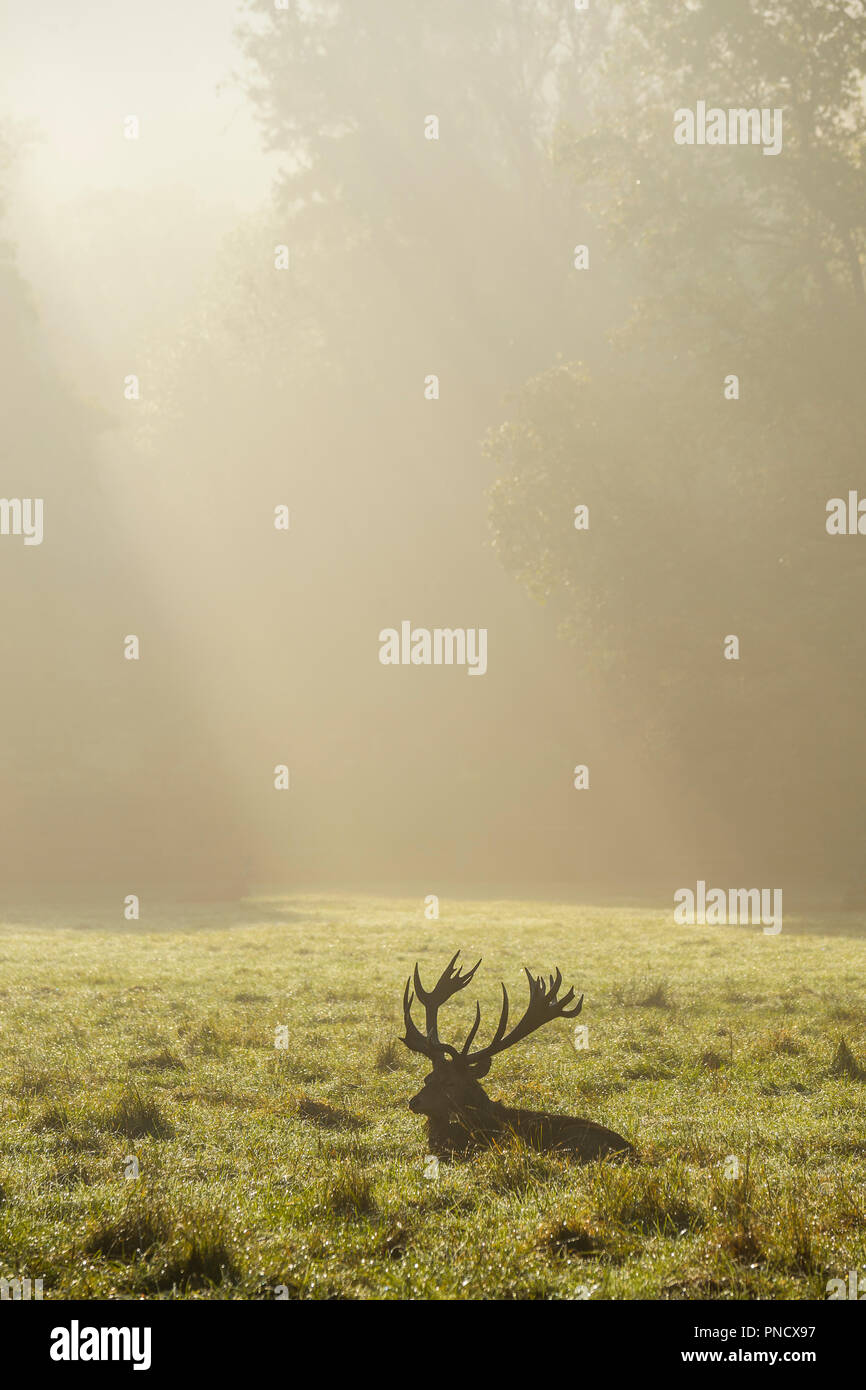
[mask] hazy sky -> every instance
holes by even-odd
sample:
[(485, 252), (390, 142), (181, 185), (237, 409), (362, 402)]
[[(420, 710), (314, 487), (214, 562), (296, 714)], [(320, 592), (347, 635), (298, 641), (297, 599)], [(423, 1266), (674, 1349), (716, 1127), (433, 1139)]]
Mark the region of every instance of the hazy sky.
[[(708, 875), (707, 843), (736, 866), (755, 828), (778, 856), (789, 852), (773, 812), (781, 783), (765, 776), (768, 799), (721, 822), (717, 790), (688, 742), (714, 715), (715, 666), (692, 690), (697, 712), (682, 755), (646, 722), (641, 680), (620, 691), (605, 675), (611, 640), (649, 651), (690, 585), (679, 530), (668, 553), (667, 468), (689, 499), (726, 496), (736, 526), (750, 497), (711, 450), (668, 449), (665, 416), (654, 444), (643, 408), (644, 376), (665, 398), (664, 357), (626, 331), (633, 297), (646, 293), (664, 254), (679, 269), (686, 243), (658, 245), (652, 264), (594, 220), (597, 193), (552, 159), (534, 113), (560, 0), (349, 1), (313, 12), (312, 47), (283, 29), (268, 0), (257, 0), (259, 78), (284, 153), (268, 155), (238, 76), (244, 0), (96, 0), (46, 6), (0, 0), (0, 120), (18, 160), (3, 176), (4, 228), (21, 268), (0, 323), (5, 496), (45, 498), (45, 549), (0, 544), (11, 715), (0, 743), (0, 826), (10, 869), (21, 860), (34, 881), (174, 885), (183, 877), (200, 890), (296, 881), (484, 885), (662, 881)], [(456, 671), (385, 667), (378, 634), (403, 624), (489, 631), (489, 671), (478, 681)], [(534, 573), (551, 546), (575, 640), (559, 639), (556, 601), (541, 607), (501, 563), (513, 541), (493, 546), (486, 493), (499, 475), (514, 528), (515, 567)], [(714, 568), (694, 599), (694, 629), (682, 627), (683, 663), (753, 611), (749, 594), (729, 618), (729, 592), (751, 581), (732, 559), (727, 584)], [(634, 84), (628, 67), (588, 112), (591, 72), (567, 110), (579, 121), (628, 119)], [(683, 407), (674, 381), (669, 406), (684, 426), (727, 444), (717, 418), (721, 390)], [(271, 194), (301, 131), (313, 176)], [(692, 328), (692, 307), (659, 339), (680, 352)], [(438, 148), (424, 137), (424, 112), (438, 108), (444, 123)], [(594, 243), (591, 275), (571, 264), (577, 239)], [(576, 502), (594, 507), (589, 536), (572, 526)], [(592, 766), (591, 796), (573, 783), (573, 768)], [(665, 169), (662, 136), (639, 155)], [(126, 660), (122, 642), (141, 636), (141, 665)], [(583, 363), (566, 395), (561, 363)], [(291, 531), (274, 527), (275, 507), (291, 509)], [(291, 796), (273, 781), (281, 766), (291, 767)], [(698, 752), (713, 768), (714, 728)], [(492, 427), (498, 446), (488, 458), (480, 443)], [(124, 138), (125, 119), (139, 119), (139, 139)], [(783, 725), (772, 756), (788, 758)], [(650, 607), (626, 610), (645, 589)], [(289, 268), (273, 254), (290, 244)]]
[[(22, 183), (35, 205), (49, 212), (84, 188), (159, 189), (177, 180), (209, 188), (230, 187), (233, 200), (250, 203), (266, 194), (271, 163), (255, 153), (258, 139), (241, 93), (224, 80), (236, 61), (232, 32), (243, 7), (234, 0), (152, 0), (145, 5), (128, 0), (78, 0), (70, 6), (34, 6), (23, 0), (5, 0), (0, 9), (0, 48), (3, 54), (0, 94), (3, 110), (21, 119), (31, 120), (43, 131), (44, 143), (28, 162)], [(122, 120), (128, 113), (140, 116), (143, 137), (135, 144), (122, 139)]]
[[(127, 0), (78, 0), (73, 6), (33, 6), (21, 0), (5, 0), (0, 7), (0, 116), (22, 123), (35, 137), (14, 172), (7, 227), (17, 244), (18, 264), (38, 296), (40, 312), (60, 358), (85, 387), (87, 376), (114, 360), (119, 344), (106, 336), (120, 319), (133, 335), (143, 334), (191, 301), (225, 234), (268, 196), (277, 158), (263, 154), (248, 104), (231, 75), (238, 62), (233, 32), (244, 7), (235, 0), (150, 0), (146, 6)], [(128, 115), (138, 116), (142, 130), (136, 142), (123, 137), (123, 121)], [(114, 305), (114, 315), (93, 313), (101, 299)], [(158, 260), (159, 276), (147, 273)], [(171, 257), (159, 253), (170, 245)]]
[[(68, 763), (69, 792), (53, 825), (23, 773), (20, 793), (34, 820), (26, 845), (58, 880), (67, 869), (71, 822), (82, 839), (81, 875), (172, 882), (188, 860), (193, 880), (251, 846), (255, 876), (410, 880), (489, 880), (494, 873), (558, 875), (594, 861), (586, 827), (609, 792), (575, 802), (570, 770), (578, 758), (608, 760), (597, 711), (579, 681), (581, 654), (557, 641), (554, 622), (507, 576), (490, 548), (479, 437), (498, 414), (498, 393), (519, 382), (511, 351), (537, 304), (483, 299), (497, 275), (474, 216), (467, 217), (460, 158), (428, 208), (440, 239), (440, 280), (453, 313), (421, 293), (412, 269), (392, 267), (386, 234), (356, 263), (308, 257), (301, 304), (336, 325), (329, 351), (339, 359), (346, 325), (359, 325), (361, 356), (342, 396), (325, 357), (289, 387), (256, 354), (276, 323), (283, 352), (303, 354), (291, 297), (268, 282), (274, 237), (264, 215), (280, 156), (265, 156), (247, 98), (232, 77), (240, 62), (234, 33), (245, 7), (236, 0), (87, 0), (65, 8), (2, 4), (0, 114), (32, 132), (10, 180), (6, 226), (38, 310), (41, 359), (105, 424), (78, 458), (63, 431), (69, 410), (22, 361), (20, 392), (42, 432), (21, 411), (20, 463), (47, 496), (55, 541), (46, 542), (44, 611), (21, 619), (16, 649), (22, 717), (35, 707)], [(390, 56), (375, 46), (367, 59), (384, 92), (357, 170), (363, 186), (390, 208), (406, 195), (392, 134), (413, 128), (424, 152), (413, 84), (459, 82), (459, 71), (429, 75), (424, 46), (413, 57), (412, 82), (391, 82)], [(378, 632), (408, 619), (429, 626), (490, 627), (493, 652), (484, 681), (450, 680), (458, 672), (387, 672), (378, 659)], [(159, 427), (152, 458), (137, 455), (133, 422), (164, 390), (179, 395), (180, 422)], [(30, 555), (7, 548), (11, 577), (23, 602), (32, 598)], [(527, 257), (521, 224), (496, 231), (504, 266)], [(145, 654), (136, 680), (121, 656), (121, 635), (143, 632)], [(419, 388), (432, 357), (449, 389), (434, 409)], [(38, 662), (65, 633), (71, 648), (56, 684)], [(239, 316), (242, 326), (223, 360), (207, 331)], [(340, 103), (347, 75), (338, 58), (322, 76), (327, 99)], [(271, 774), (284, 759), (292, 762), (293, 797), (278, 801)], [(271, 516), (276, 502), (292, 505), (292, 537), (276, 536)], [(124, 378), (142, 372), (142, 410), (123, 401)], [(534, 253), (550, 253), (555, 230), (542, 218)], [(252, 224), (218, 273), (222, 242)], [(415, 383), (407, 382), (404, 340), (417, 356)], [(634, 793), (612, 824), (641, 815)], [(124, 138), (126, 117), (139, 118), (139, 139)], [(454, 9), (453, 22), (472, 27), (473, 16)], [(246, 375), (232, 353), (250, 357)]]

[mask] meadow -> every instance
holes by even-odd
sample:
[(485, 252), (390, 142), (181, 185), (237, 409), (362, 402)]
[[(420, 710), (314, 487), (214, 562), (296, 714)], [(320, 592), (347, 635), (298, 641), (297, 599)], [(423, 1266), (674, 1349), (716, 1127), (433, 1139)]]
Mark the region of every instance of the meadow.
[[(8, 915), (0, 929), (0, 1276), (42, 1278), (45, 1298), (367, 1299), (824, 1299), (827, 1281), (866, 1267), (866, 920), (854, 915), (788, 919), (777, 937), (751, 927), (677, 927), (670, 911), (497, 901), (444, 902), (440, 920), (426, 921), (421, 901), (308, 894), (218, 907), (173, 909), (139, 924), (103, 917)], [(499, 1148), (431, 1166), (423, 1122), (406, 1108), (429, 1066), (401, 1045), (403, 985), (416, 959), (429, 986), (458, 946), (468, 964), (485, 957), (472, 986), (441, 1011), (441, 1036), (463, 1039), (480, 998), (482, 1042), (496, 1026), (502, 979), (518, 1012), (525, 997), (524, 965), (544, 973), (557, 966), (584, 997), (587, 1048), (575, 1048), (574, 1025), (560, 1019), (495, 1060), (485, 1087), (506, 1103), (587, 1116), (629, 1137), (641, 1161), (579, 1164), (507, 1141)]]

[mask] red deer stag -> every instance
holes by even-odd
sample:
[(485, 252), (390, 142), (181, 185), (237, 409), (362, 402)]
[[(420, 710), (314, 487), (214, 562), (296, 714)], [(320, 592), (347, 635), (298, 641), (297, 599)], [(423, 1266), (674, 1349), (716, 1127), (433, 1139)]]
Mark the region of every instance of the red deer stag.
[[(560, 970), (547, 982), (526, 972), (531, 993), (524, 1016), (507, 1032), (509, 1003), (504, 983), (501, 1017), (489, 1045), (469, 1052), (481, 1020), (480, 1005), (476, 1004), (476, 1017), (461, 1050), (439, 1039), (437, 1023), (440, 1006), (470, 983), (481, 961), (465, 974), (454, 968), (460, 952), (456, 952), (432, 990), (422, 987), (417, 963), (414, 970), (414, 995), (411, 979), (407, 980), (404, 994), (405, 1046), (429, 1059), (434, 1065), (421, 1090), (409, 1102), (410, 1111), (427, 1117), (430, 1149), (434, 1153), (460, 1152), (477, 1145), (494, 1143), (498, 1137), (516, 1134), (536, 1149), (565, 1151), (583, 1161), (614, 1155), (635, 1155), (632, 1145), (618, 1134), (588, 1119), (510, 1108), (491, 1100), (478, 1082), (488, 1073), (492, 1058), (555, 1018), (573, 1018), (581, 1011), (583, 995), (572, 1009), (573, 987), (561, 999), (557, 997), (562, 980)], [(426, 1035), (416, 1027), (410, 1010), (416, 994), (426, 1013)]]

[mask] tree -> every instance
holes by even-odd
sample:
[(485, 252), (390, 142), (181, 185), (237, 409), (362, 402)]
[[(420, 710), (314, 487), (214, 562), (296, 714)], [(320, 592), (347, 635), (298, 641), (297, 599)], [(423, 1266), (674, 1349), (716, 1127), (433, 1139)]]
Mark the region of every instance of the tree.
[[(117, 511), (101, 465), (100, 446), (115, 422), (105, 412), (82, 401), (59, 374), (47, 347), (34, 298), (16, 267), (14, 248), (6, 242), (0, 260), (4, 315), (0, 344), (4, 387), (0, 409), (6, 499), (41, 499), (44, 508), (42, 544), (25, 545), (22, 536), (7, 533), (0, 538), (0, 577), (5, 597), (3, 631), (3, 721), (0, 756), (3, 783), (0, 872), (7, 902), (49, 897), (90, 903), (108, 894), (120, 914), (125, 894), (139, 894), (149, 912), (156, 898), (181, 894), (199, 897), (237, 896), (245, 887), (244, 839), (213, 745), (189, 698), (186, 665), (151, 577), (132, 563), (133, 518)], [(141, 662), (124, 660), (124, 638), (131, 630), (142, 638)], [(6, 133), (9, 170), (18, 142)]]
[[(724, 863), (735, 864), (746, 848), (776, 867), (823, 882), (861, 875), (866, 747), (858, 705), (866, 664), (862, 628), (851, 619), (849, 594), (862, 581), (865, 559), (854, 541), (830, 541), (824, 528), (826, 500), (856, 486), (866, 437), (860, 367), (866, 335), (862, 263), (866, 234), (863, 176), (865, 40), (863, 4), (696, 2), (670, 11), (646, 2), (629, 8), (612, 33), (606, 63), (624, 73), (615, 110), (609, 103), (592, 130), (559, 130), (556, 161), (591, 201), (605, 234), (604, 256), (617, 256), (639, 288), (631, 314), (617, 323), (618, 366), (555, 366), (526, 385), (509, 419), (487, 441), (500, 475), (491, 497), (497, 548), (510, 572), (558, 609), (602, 672), (619, 720), (641, 719), (669, 785), (682, 790), (693, 846), (711, 844)], [(782, 108), (785, 146), (777, 158), (739, 147), (684, 148), (672, 142), (673, 111), (702, 99), (712, 106)], [(592, 503), (592, 530), (576, 536), (567, 512), (575, 501)], [(722, 662), (722, 638), (738, 632), (744, 647), (739, 667)], [(740, 399), (725, 400), (722, 387), (730, 373), (739, 376)]]

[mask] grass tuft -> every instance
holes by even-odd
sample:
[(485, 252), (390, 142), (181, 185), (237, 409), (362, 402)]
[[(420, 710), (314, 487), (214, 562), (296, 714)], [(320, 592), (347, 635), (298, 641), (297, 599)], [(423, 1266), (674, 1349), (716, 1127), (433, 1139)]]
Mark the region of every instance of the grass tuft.
[(380, 1073), (404, 1070), (404, 1055), (405, 1051), (402, 1043), (396, 1039), (389, 1039), (378, 1046), (376, 1053), (374, 1063), (375, 1070)]
[(574, 1257), (591, 1257), (603, 1253), (605, 1248), (605, 1238), (599, 1230), (580, 1223), (556, 1220), (542, 1227), (538, 1234), (538, 1244), (549, 1251), (558, 1258), (567, 1259)]
[(859, 1062), (844, 1037), (840, 1037), (834, 1055), (830, 1069), (832, 1075), (849, 1078), (860, 1081), (866, 1079), (866, 1071)]
[(298, 1099), (297, 1112), (299, 1117), (327, 1130), (357, 1130), (363, 1127), (363, 1121), (346, 1111), (304, 1095)]
[(629, 979), (622, 985), (615, 987), (613, 993), (614, 1001), (626, 1007), (655, 1008), (666, 1010), (673, 1009), (673, 1004), (670, 993), (670, 985), (667, 978), (656, 978), (643, 976)]
[(157, 1100), (153, 1097), (142, 1093), (134, 1087), (127, 1087), (120, 1094), (115, 1102), (101, 1114), (99, 1122), (101, 1128), (124, 1135), (127, 1139), (139, 1139), (149, 1137), (157, 1139), (170, 1139), (174, 1133), (173, 1126), (164, 1114)]
[(219, 1225), (204, 1225), (177, 1231), (172, 1237), (165, 1252), (153, 1260), (153, 1285), (159, 1289), (176, 1288), (183, 1292), (233, 1281), (239, 1277), (239, 1265), (235, 1250)]
[(339, 1165), (334, 1173), (325, 1183), (322, 1194), (321, 1205), (336, 1216), (354, 1218), (373, 1214), (377, 1209), (370, 1180), (367, 1174), (357, 1163), (346, 1161)]
[(53, 1103), (46, 1107), (33, 1121), (31, 1127), (38, 1132), (59, 1133), (70, 1128), (70, 1117), (67, 1109), (64, 1105)]
[(110, 1259), (128, 1260), (146, 1257), (152, 1248), (167, 1240), (171, 1233), (171, 1224), (167, 1212), (160, 1206), (153, 1207), (139, 1198), (129, 1203), (117, 1216), (103, 1218), (91, 1228), (85, 1238), (84, 1249), (86, 1254), (98, 1254)]
[(168, 1049), (165, 1048), (159, 1052), (145, 1055), (141, 1057), (131, 1059), (128, 1064), (131, 1069), (155, 1072), (173, 1069), (180, 1070), (186, 1070), (186, 1064)]

